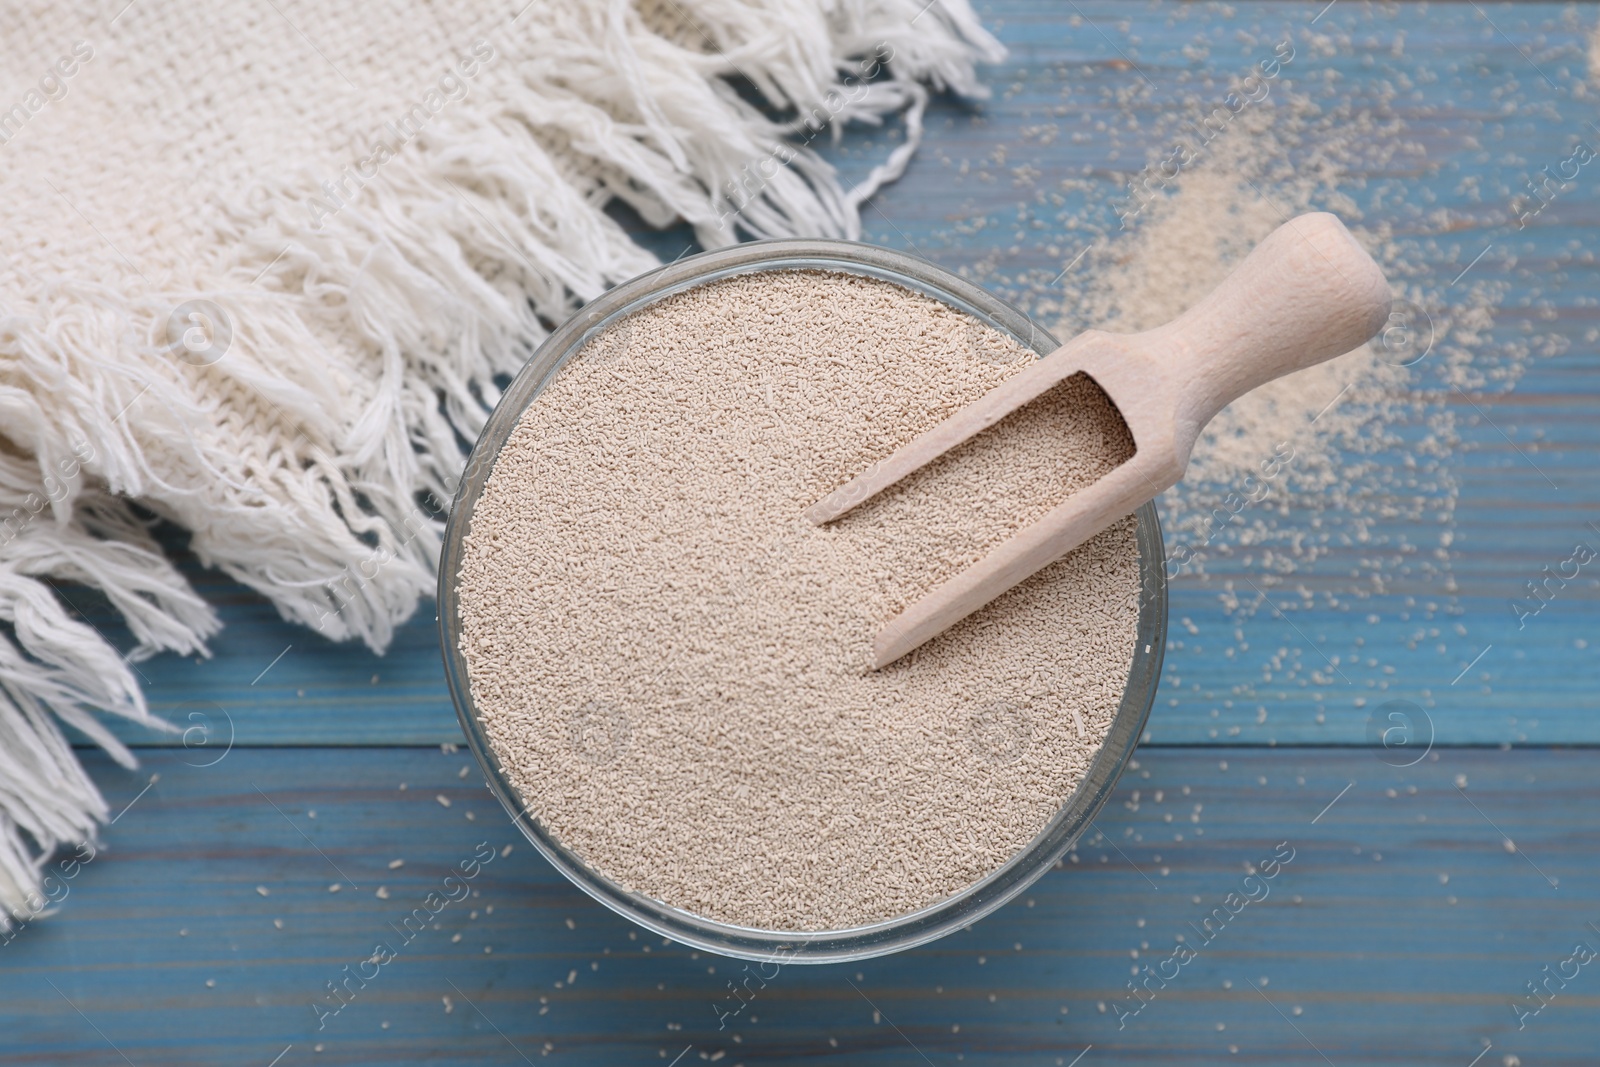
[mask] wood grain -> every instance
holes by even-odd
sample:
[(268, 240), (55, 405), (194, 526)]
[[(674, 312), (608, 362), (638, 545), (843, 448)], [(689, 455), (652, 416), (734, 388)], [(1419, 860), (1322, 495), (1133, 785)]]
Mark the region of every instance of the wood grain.
[[(153, 753), (142, 775), (95, 766), (119, 808), (156, 772), (161, 779), (118, 820), (108, 846), (72, 880), (63, 911), (0, 947), (0, 1063), (83, 1064), (133, 1064), (265, 1064), (292, 1043), (287, 1063), (523, 1063), (552, 1043), (551, 1063), (664, 1063), (690, 1045), (689, 1064), (722, 1050), (721, 1063), (923, 1063), (957, 1062), (1050, 1064), (1094, 1044), (1094, 1063), (1233, 1062), (1282, 1064), (1322, 1062), (1306, 1039), (1335, 1063), (1465, 1066), (1487, 1041), (1531, 1064), (1591, 1064), (1600, 983), (1588, 967), (1519, 1033), (1509, 1002), (1582, 939), (1600, 949), (1600, 831), (1591, 815), (1600, 797), (1591, 751), (1452, 750), (1399, 769), (1364, 750), (1146, 749), (1077, 856), (996, 915), (930, 947), (857, 965), (784, 968), (719, 1032), (717, 1008), (733, 1010), (726, 984), (743, 966), (648, 938), (571, 887), (519, 839), (483, 788), (466, 751), (387, 749), (234, 750), (213, 767), (188, 766), (183, 752)], [(516, 847), (481, 870), (472, 899), (448, 906), (319, 1032), (312, 1001), (382, 942), (401, 947), (393, 927), (482, 842)], [(1123, 1030), (1097, 1004), (1126, 998), (1131, 968), (1167, 959), (1179, 934), (1199, 943), (1193, 928), (1284, 841), (1294, 851), (1261, 900), (1242, 909)]]
[[(1400, 1064), (1592, 1064), (1599, 1041), (1600, 974), (1587, 967), (1520, 1031), (1510, 1003), (1583, 938), (1600, 948), (1594, 751), (1600, 740), (1594, 580), (1587, 572), (1520, 629), (1507, 603), (1600, 523), (1596, 237), (1600, 208), (1589, 169), (1523, 231), (1510, 220), (1509, 197), (1592, 132), (1592, 95), (1580, 96), (1593, 10), (1555, 5), (1333, 5), (1308, 29), (1322, 3), (1144, 7), (1007, 1), (979, 5), (1014, 55), (988, 75), (996, 98), (978, 108), (935, 100), (922, 153), (865, 211), (867, 240), (916, 251), (1038, 312), (1060, 294), (1050, 286), (1084, 243), (1071, 221), (1105, 205), (1058, 183), (1066, 175), (1115, 187), (1159, 149), (1147, 132), (1162, 111), (1216, 98), (1287, 30), (1304, 56), (1283, 86), (1330, 81), (1355, 102), (1401, 119), (1421, 153), (1378, 161), (1343, 185), (1371, 223), (1433, 236), (1413, 284), (1440, 292), (1489, 245), (1466, 278), (1499, 287), (1494, 324), (1480, 349), (1482, 382), (1456, 393), (1424, 373), (1418, 382), (1459, 418), (1461, 440), (1449, 454), (1454, 540), (1430, 572), (1413, 520), (1385, 520), (1368, 544), (1336, 544), (1300, 579), (1317, 598), (1302, 610), (1230, 530), (1172, 584), (1172, 645), (1147, 744), (1079, 860), (975, 928), (925, 949), (853, 968), (784, 969), (724, 1031), (715, 1027), (728, 965), (637, 938), (522, 846), (485, 868), (470, 908), (453, 905), (320, 1033), (309, 1002), (482, 841), (507, 842), (510, 823), (489, 804), (464, 753), (398, 746), (459, 740), (440, 671), (431, 607), (423, 606), (382, 659), (284, 624), (262, 599), (188, 561), (184, 567), (229, 623), (204, 663), (165, 657), (140, 664), (154, 709), (183, 724), (208, 714), (207, 746), (149, 750), (140, 773), (87, 757), (120, 817), (58, 913), (0, 947), (0, 1064), (53, 1064), (544, 1063), (717, 1063), (1019, 1064), (1119, 1063)], [(1155, 962), (1281, 840), (1297, 850), (1265, 901), (1251, 905), (1121, 1032), (1110, 1008), (1136, 965)], [(1403, 480), (1428, 428), (1404, 419), (1370, 460)], [(823, 148), (848, 176), (881, 159), (887, 135), (867, 130)], [(1375, 746), (1390, 699), (1417, 704), (1406, 746)], [(1396, 505), (1395, 484), (1373, 483), (1351, 503), (1376, 515)], [(1224, 609), (1248, 577), (1269, 595), (1247, 619)], [(643, 234), (666, 260), (693, 248), (690, 233)], [(1511, 389), (1508, 351), (1544, 335)], [(1389, 589), (1372, 590), (1370, 559), (1398, 560)], [(93, 596), (68, 588), (89, 619), (117, 633)], [(1349, 681), (1317, 682), (1335, 656)], [(1328, 56), (1315, 35), (1347, 43)], [(182, 744), (125, 731), (143, 745)]]
[[(1431, 712), (1441, 744), (1600, 743), (1600, 723), (1587, 696), (1600, 686), (1600, 653), (1590, 625), (1600, 584), (1587, 573), (1521, 630), (1508, 604), (1544, 566), (1565, 560), (1578, 538), (1600, 548), (1600, 488), (1590, 475), (1600, 459), (1600, 366), (1594, 358), (1600, 311), (1588, 297), (1600, 284), (1592, 250), (1600, 209), (1587, 175), (1519, 232), (1509, 214), (1510, 197), (1539, 166), (1563, 158), (1592, 115), (1571, 84), (1585, 74), (1587, 21), (1554, 4), (1484, 8), (1508, 42), (1471, 6), (1369, 8), (1339, 4), (1317, 26), (1389, 47), (1404, 33), (1402, 53), (1369, 68), (1370, 48), (1323, 55), (1306, 42), (1281, 84), (1330, 75), (1353, 100), (1403, 118), (1425, 154), (1419, 163), (1390, 159), (1343, 183), (1371, 226), (1385, 222), (1410, 232), (1424, 225), (1394, 205), (1421, 202), (1450, 219), (1409, 284), (1441, 290), (1488, 245), (1494, 245), (1466, 277), (1502, 288), (1492, 329), (1478, 350), (1486, 385), (1457, 394), (1419, 365), (1418, 386), (1459, 417), (1462, 440), (1450, 453), (1452, 543), (1439, 561), (1435, 523), (1381, 522), (1368, 544), (1329, 543), (1326, 556), (1294, 577), (1320, 599), (1303, 614), (1231, 528), (1206, 549), (1205, 575), (1186, 568), (1171, 588), (1176, 630), (1150, 738), (1177, 743), (1365, 744), (1370, 710), (1391, 697), (1411, 700)], [(866, 240), (916, 251), (1036, 311), (1060, 293), (1048, 285), (1086, 242), (1070, 227), (1082, 212), (1106, 210), (1051, 180), (1086, 175), (1112, 190), (1155, 149), (1143, 131), (1159, 111), (1222, 95), (1235, 71), (1249, 68), (1264, 43), (1310, 18), (1303, 5), (1243, 4), (1230, 16), (1189, 7), (1160, 11), (1079, 4), (1090, 23), (1064, 8), (1015, 0), (986, 8), (1014, 59), (989, 74), (996, 98), (976, 108), (936, 100), (925, 146), (905, 176), (865, 209)], [(385, 658), (318, 639), (236, 584), (188, 568), (229, 624), (202, 665), (168, 656), (140, 665), (155, 709), (182, 719), (188, 705), (218, 703), (233, 716), (243, 744), (445, 743), (458, 737), (440, 671), (431, 605), (424, 605)], [(1392, 428), (1401, 443), (1364, 458), (1403, 479), (1426, 429), (1402, 417)], [(849, 177), (882, 156), (884, 134), (865, 131), (825, 149)], [(1294, 617), (1292, 626), (1266, 603), (1241, 622), (1223, 608), (1249, 577)], [(1508, 347), (1548, 334), (1548, 354), (1531, 356), (1512, 391), (1496, 381)], [(1379, 482), (1354, 494), (1350, 506), (1375, 515), (1401, 503)], [(683, 229), (647, 237), (668, 260), (694, 246)], [(1384, 592), (1373, 592), (1370, 561), (1379, 556), (1399, 561)], [(1309, 677), (1336, 656), (1349, 682), (1320, 688)], [(1240, 628), (1250, 649), (1233, 660), (1219, 656)], [(1155, 84), (1149, 86), (1093, 27), (1105, 32)], [(1397, 98), (1378, 91), (1404, 77), (1412, 86)], [(1563, 88), (1552, 92), (1518, 47)], [(1452, 686), (1461, 670), (1491, 644), (1479, 666)], [(164, 743), (139, 730), (121, 729), (133, 741)], [(1289, 523), (1312, 517), (1296, 500)], [(1281, 648), (1284, 666), (1262, 676)]]

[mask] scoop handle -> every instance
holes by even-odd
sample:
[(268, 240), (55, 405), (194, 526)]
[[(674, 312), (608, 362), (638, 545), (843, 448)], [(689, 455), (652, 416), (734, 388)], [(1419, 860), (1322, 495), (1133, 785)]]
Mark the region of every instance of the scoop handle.
[(1390, 288), (1381, 270), (1335, 215), (1318, 212), (1295, 217), (1274, 230), (1208, 295), (1171, 323), (1129, 339), (1165, 370), (1176, 389), (1176, 444), (1184, 464), (1201, 429), (1223, 406), (1264, 383), (1360, 347), (1384, 325), (1391, 310)]

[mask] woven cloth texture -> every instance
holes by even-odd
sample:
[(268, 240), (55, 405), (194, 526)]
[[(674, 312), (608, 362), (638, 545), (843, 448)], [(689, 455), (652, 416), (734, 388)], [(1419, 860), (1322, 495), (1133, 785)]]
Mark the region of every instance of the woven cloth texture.
[[(904, 170), (931, 91), (981, 96), (975, 65), (1003, 54), (961, 0), (511, 0), (381, 0), (346, 6), (282, 0), (198, 4), (39, 2), (0, 4), (0, 919), (43, 912), (39, 868), (56, 849), (96, 835), (108, 812), (60, 728), (68, 722), (131, 764), (97, 714), (118, 714), (156, 727), (129, 662), (164, 651), (203, 656), (219, 621), (152, 540), (149, 513), (188, 528), (197, 557), (268, 597), (286, 618), (380, 650), (433, 587), (445, 505), (498, 390), (553, 326), (606, 288), (657, 264), (604, 209), (620, 198), (653, 226), (687, 220), (706, 248), (753, 236), (859, 236), (862, 200)], [(862, 184), (847, 189), (811, 144), (851, 122), (877, 122), (898, 114), (906, 135)], [(104, 592), (137, 642), (121, 651), (66, 609), (49, 581), (83, 582)]]

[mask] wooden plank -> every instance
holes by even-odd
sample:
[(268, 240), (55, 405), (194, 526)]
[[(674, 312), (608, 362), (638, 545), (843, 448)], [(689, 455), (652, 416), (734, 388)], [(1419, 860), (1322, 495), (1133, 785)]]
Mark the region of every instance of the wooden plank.
[[(1288, 586), (1273, 586), (1259, 556), (1223, 537), (1211, 551), (1205, 579), (1187, 571), (1173, 583), (1172, 614), (1176, 630), (1151, 738), (1176, 743), (1363, 744), (1373, 709), (1388, 699), (1410, 699), (1431, 713), (1441, 741), (1460, 744), (1600, 742), (1600, 719), (1588, 707), (1600, 670), (1589, 632), (1598, 581), (1586, 575), (1520, 631), (1508, 602), (1584, 537), (1599, 548), (1600, 495), (1587, 475), (1600, 457), (1600, 370), (1595, 362), (1594, 241), (1600, 206), (1589, 185), (1577, 184), (1521, 232), (1508, 228), (1510, 196), (1530, 172), (1564, 157), (1572, 138), (1586, 135), (1590, 104), (1568, 89), (1584, 72), (1587, 20), (1558, 5), (1335, 6), (1316, 30), (1362, 43), (1326, 56), (1301, 32), (1298, 57), (1280, 84), (1311, 92), (1330, 74), (1330, 92), (1403, 116), (1428, 155), (1421, 173), (1389, 166), (1349, 177), (1348, 192), (1368, 207), (1368, 222), (1389, 218), (1406, 233), (1420, 226), (1392, 204), (1426, 201), (1452, 218), (1417, 283), (1440, 289), (1491, 240), (1474, 276), (1504, 286), (1494, 336), (1478, 353), (1489, 379), (1505, 364), (1498, 345), (1547, 332), (1567, 346), (1564, 354), (1535, 358), (1512, 393), (1450, 400), (1468, 422), (1449, 466), (1459, 486), (1446, 568), (1459, 587), (1453, 592), (1419, 566), (1391, 569), (1388, 591), (1372, 593), (1370, 558), (1397, 553), (1401, 536), (1433, 552), (1418, 523), (1383, 526), (1372, 543), (1341, 545), (1295, 577), (1319, 597), (1301, 613)], [(1056, 192), (1060, 176), (1093, 176), (1109, 194), (1157, 148), (1148, 132), (1162, 112), (1218, 97), (1264, 46), (1312, 15), (1304, 5), (1261, 4), (1221, 9), (1079, 5), (1089, 23), (1067, 8), (1007, 0), (982, 7), (1014, 56), (986, 74), (997, 95), (979, 108), (940, 98), (930, 107), (926, 144), (901, 181), (883, 191), (865, 212), (866, 239), (919, 252), (1036, 310), (1052, 300), (1051, 282), (1083, 242), (1071, 225), (1088, 212), (1105, 219), (1107, 203)], [(382, 660), (283, 623), (258, 596), (188, 567), (229, 624), (204, 664), (166, 656), (140, 666), (154, 709), (177, 721), (222, 709), (245, 744), (433, 743), (458, 739), (439, 664), (431, 606), (425, 605)], [(838, 146), (817, 142), (848, 176), (860, 176), (886, 149), (884, 132), (857, 129)], [(1225, 606), (1250, 578), (1296, 619), (1292, 626), (1265, 604), (1243, 613)], [(667, 259), (693, 244), (683, 228), (647, 239)], [(1384, 468), (1404, 476), (1407, 446), (1378, 454)], [(1360, 497), (1361, 507), (1380, 510), (1391, 502), (1381, 487)], [(1316, 686), (1334, 656), (1348, 682)], [(1290, 521), (1307, 530), (1314, 511), (1300, 500)], [(175, 743), (122, 727), (121, 736), (143, 743)], [(1454, 686), (1450, 682), (1488, 645), (1494, 649)], [(1529, 58), (1564, 89), (1550, 92)], [(1421, 430), (1401, 424), (1394, 429), (1411, 442)], [(1520, 695), (1538, 687), (1536, 712)]]
[[(923, 949), (853, 967), (786, 968), (720, 1031), (735, 965), (644, 938), (569, 886), (523, 844), (481, 788), (466, 753), (414, 748), (252, 749), (250, 745), (399, 745), (457, 740), (426, 605), (382, 660), (284, 624), (259, 596), (185, 565), (230, 625), (203, 664), (166, 656), (139, 666), (157, 712), (209, 728), (206, 747), (148, 752), (143, 772), (122, 772), (87, 754), (119, 817), (97, 857), (70, 880), (64, 910), (0, 946), (0, 1064), (520, 1063), (546, 1059), (583, 1063), (791, 1063), (1195, 1063), (1592, 1064), (1600, 989), (1587, 966), (1520, 1030), (1511, 1003), (1584, 941), (1600, 949), (1593, 751), (1436, 748), (1413, 767), (1399, 768), (1429, 736), (1454, 744), (1600, 744), (1592, 623), (1596, 583), (1585, 574), (1520, 630), (1506, 603), (1600, 518), (1589, 472), (1600, 449), (1593, 328), (1595, 202), (1587, 170), (1580, 184), (1474, 268), (1505, 287), (1496, 339), (1550, 330), (1568, 351), (1534, 361), (1512, 393), (1452, 401), (1469, 422), (1450, 466), (1458, 484), (1448, 592), (1419, 569), (1371, 596), (1363, 562), (1407, 530), (1393, 523), (1370, 545), (1339, 546), (1302, 577), (1320, 599), (1302, 613), (1280, 586), (1265, 585), (1289, 615), (1230, 613), (1223, 600), (1265, 569), (1249, 550), (1214, 553), (1206, 580), (1185, 573), (1173, 587), (1174, 636), (1151, 736), (1147, 746), (1078, 859), (975, 928)], [(1307, 21), (1321, 5), (1059, 6), (1009, 0), (980, 6), (1015, 53), (988, 76), (998, 97), (978, 110), (936, 100), (923, 153), (867, 213), (867, 240), (918, 250), (1035, 308), (1074, 249), (1067, 222), (1086, 202), (1050, 199), (1053, 178), (1090, 173), (1111, 186), (1143, 162), (1153, 118), (1188, 92), (1212, 100), (1272, 32)], [(1565, 90), (1584, 73), (1587, 16), (1557, 5), (1338, 6), (1319, 19), (1319, 30), (1356, 44), (1318, 60), (1343, 92), (1403, 115), (1429, 157), (1425, 172), (1356, 175), (1351, 194), (1424, 196), (1453, 219), (1424, 280), (1440, 285), (1505, 228), (1506, 201), (1527, 174), (1562, 158), (1592, 112), (1569, 92), (1545, 92), (1532, 60)], [(312, 1002), (483, 841), (516, 846), (473, 881), (479, 896), (446, 910), (319, 1032)], [(1265, 900), (1248, 906), (1120, 1031), (1112, 1009), (1136, 966), (1160, 962), (1281, 841), (1296, 849)], [(1388, 751), (1263, 746), (1372, 743), (1388, 699), (1413, 700), (1428, 712)], [(826, 151), (850, 174), (882, 157), (883, 135), (861, 133)], [(649, 238), (666, 259), (686, 245), (683, 231)], [(117, 632), (90, 596), (67, 590), (96, 624)], [(1380, 458), (1401, 473), (1404, 447)]]
[[(1209, 550), (1205, 577), (1189, 569), (1173, 583), (1173, 638), (1150, 737), (1171, 743), (1359, 744), (1368, 738), (1374, 712), (1389, 699), (1415, 702), (1449, 743), (1596, 743), (1600, 724), (1591, 710), (1600, 667), (1588, 645), (1598, 583), (1587, 571), (1522, 629), (1509, 606), (1531, 580), (1569, 557), (1578, 539), (1600, 549), (1600, 497), (1588, 476), (1600, 445), (1594, 411), (1599, 391), (1592, 245), (1600, 210), (1590, 186), (1577, 181), (1521, 231), (1510, 204), (1532, 173), (1568, 157), (1575, 139), (1595, 140), (1582, 99), (1590, 18), (1542, 5), (1335, 6), (1316, 25), (1341, 47), (1329, 55), (1304, 28), (1324, 5), (1242, 5), (1226, 15), (1200, 7), (1083, 7), (1070, 17), (1045, 5), (993, 5), (989, 8), (1015, 54), (998, 98), (966, 122), (949, 116), (903, 183), (883, 191), (867, 216), (868, 240), (913, 247), (1031, 308), (1050, 305), (1060, 268), (1089, 242), (1078, 222), (1116, 227), (1107, 194), (1078, 195), (1058, 188), (1061, 176), (1118, 184), (1164, 147), (1153, 133), (1165, 113), (1197, 114), (1219, 99), (1272, 43), (1293, 32), (1298, 54), (1270, 99), (1304, 91), (1328, 107), (1353, 100), (1407, 123), (1406, 135), (1426, 151), (1420, 165), (1401, 159), (1349, 177), (1341, 186), (1365, 211), (1367, 225), (1387, 221), (1401, 237), (1430, 234), (1419, 274), (1404, 281), (1441, 294), (1439, 321), (1461, 292), (1449, 283), (1486, 248), (1467, 280), (1499, 288), (1493, 332), (1471, 355), (1487, 387), (1455, 392), (1440, 360), (1418, 364), (1413, 396), (1458, 417), (1462, 440), (1450, 453), (1445, 474), (1456, 486), (1449, 523), (1380, 522), (1368, 541), (1339, 544), (1340, 515), (1303, 496), (1279, 525), (1317, 541), (1316, 518), (1335, 533), (1327, 554), (1278, 585), (1262, 555), (1226, 531)], [(1350, 507), (1378, 515), (1397, 504), (1424, 428), (1403, 418), (1391, 428), (1401, 442), (1364, 458), (1381, 474), (1358, 478)], [(1511, 348), (1542, 337), (1514, 389), (1506, 392)], [(1455, 535), (1442, 561), (1434, 556), (1443, 530)], [(1436, 214), (1429, 221), (1406, 208), (1419, 203)], [(1301, 585), (1316, 597), (1301, 608)]]
[[(1583, 941), (1600, 949), (1600, 801), (1592, 751), (1439, 750), (1410, 768), (1393, 768), (1367, 750), (1144, 749), (1096, 827), (1107, 838), (972, 929), (929, 946), (863, 964), (784, 968), (719, 1032), (717, 1009), (743, 965), (661, 944), (569, 887), (514, 831), (485, 791), (466, 752), (433, 749), (233, 750), (211, 768), (186, 765), (194, 753), (155, 752), (138, 775), (91, 757), (115, 805), (138, 799), (115, 824), (109, 844), (68, 883), (62, 914), (25, 929), (0, 950), (0, 1064), (682, 1063), (1466, 1064), (1489, 1042), (1526, 1063), (1591, 1064), (1600, 976), (1587, 966), (1521, 1032), (1509, 1003)], [(437, 916), (437, 927), (400, 943), (393, 924), (422, 902), (480, 842), (516, 845), (473, 881), (474, 896)], [(1127, 1000), (1132, 967), (1161, 964), (1183, 935), (1199, 954), (1120, 1031), (1113, 1002)], [(379, 941), (403, 947), (319, 1032), (311, 1003)], [(1234, 892), (1260, 894), (1245, 865), (1260, 864), (1286, 841), (1294, 857), (1266, 882), (1265, 899), (1246, 905), (1207, 944), (1191, 925)]]
[[(432, 600), (422, 602), (413, 618), (398, 628), (387, 655), (377, 656), (358, 643), (336, 643), (308, 628), (286, 622), (267, 599), (217, 573), (200, 569), (180, 546), (183, 539), (173, 534), (167, 542), (193, 583), (224, 620), (224, 630), (210, 643), (210, 658), (163, 655), (134, 665), (152, 712), (185, 729), (195, 724), (209, 732), (189, 734), (188, 743), (289, 744), (440, 744), (462, 738), (444, 681)], [(123, 626), (95, 592), (68, 586), (62, 591), (85, 619), (123, 648), (132, 644)], [(161, 734), (121, 721), (111, 723), (116, 734), (136, 746), (184, 746), (184, 734)]]

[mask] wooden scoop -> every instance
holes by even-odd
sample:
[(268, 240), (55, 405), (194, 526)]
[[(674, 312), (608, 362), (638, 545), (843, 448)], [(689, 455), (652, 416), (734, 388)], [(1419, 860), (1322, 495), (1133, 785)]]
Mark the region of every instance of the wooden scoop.
[(876, 669), (904, 656), (1175, 484), (1182, 477), (1200, 431), (1219, 410), (1254, 387), (1360, 347), (1384, 325), (1390, 312), (1389, 287), (1379, 267), (1333, 214), (1313, 213), (1294, 218), (1273, 232), (1211, 293), (1170, 324), (1136, 335), (1088, 330), (944, 420), (806, 510), (805, 517), (818, 526), (830, 522), (997, 422), (1075, 373), (1086, 373), (1106, 393), (1125, 421), (1135, 443), (1134, 456), (915, 602), (883, 627), (872, 642)]

